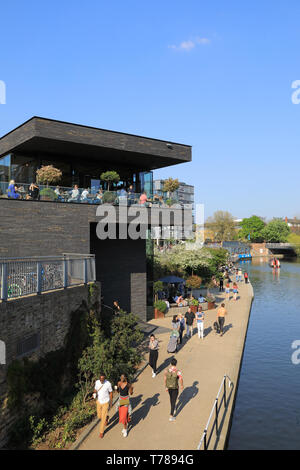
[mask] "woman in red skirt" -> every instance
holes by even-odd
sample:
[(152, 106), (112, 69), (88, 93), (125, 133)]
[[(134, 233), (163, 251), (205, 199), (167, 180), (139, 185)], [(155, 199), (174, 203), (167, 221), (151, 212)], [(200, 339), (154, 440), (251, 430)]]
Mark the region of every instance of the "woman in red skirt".
[(126, 375), (122, 374), (119, 381), (117, 385), (120, 396), (119, 397), (119, 423), (122, 423), (123, 425), (122, 433), (124, 437), (127, 437), (127, 427), (129, 420), (130, 422), (129, 407), (130, 406), (129, 395), (133, 395), (133, 387), (128, 381)]

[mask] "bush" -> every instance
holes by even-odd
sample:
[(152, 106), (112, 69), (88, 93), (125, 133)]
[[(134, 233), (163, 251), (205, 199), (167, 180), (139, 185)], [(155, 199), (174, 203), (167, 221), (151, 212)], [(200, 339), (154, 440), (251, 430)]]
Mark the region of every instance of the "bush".
[(104, 203), (108, 203), (112, 204), (114, 203), (116, 199), (116, 195), (115, 192), (106, 191), (103, 195), (102, 202)]
[(57, 199), (58, 197), (58, 196), (54, 191), (53, 189), (49, 188), (45, 188), (41, 190), (40, 195), (41, 196), (47, 198), (48, 198), (53, 201)]
[(60, 170), (56, 168), (52, 166), (54, 165), (46, 165), (48, 166), (43, 166), (39, 169), (36, 171), (38, 182), (42, 184), (53, 184), (59, 182), (61, 178), (62, 174), (61, 170)]
[(167, 309), (167, 305), (164, 301), (160, 300), (158, 300), (158, 301), (154, 303), (154, 308), (158, 310), (163, 313), (165, 313)]
[(198, 289), (200, 288), (202, 283), (202, 279), (198, 276), (196, 275), (191, 275), (186, 281), (186, 287), (193, 289)]
[(189, 301), (189, 306), (197, 306), (199, 305), (199, 301), (196, 299), (191, 299), (193, 300)]

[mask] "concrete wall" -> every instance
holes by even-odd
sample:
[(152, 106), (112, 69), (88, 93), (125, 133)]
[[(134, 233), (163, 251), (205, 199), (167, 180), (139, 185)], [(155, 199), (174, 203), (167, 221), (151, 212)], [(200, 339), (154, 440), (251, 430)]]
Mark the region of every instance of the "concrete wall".
[(25, 297), (11, 301), (0, 303), (0, 340), (5, 343), (6, 351), (6, 365), (0, 365), (0, 448), (5, 444), (9, 431), (14, 424), (17, 417), (14, 413), (9, 411), (6, 405), (6, 397), (7, 389), (6, 376), (7, 366), (14, 360), (25, 356), (18, 356), (21, 345), (32, 338), (37, 334), (38, 342), (38, 346), (36, 350), (24, 355), (29, 358), (35, 360), (46, 355), (48, 353), (59, 349), (64, 346), (64, 341), (69, 329), (72, 313), (76, 312), (88, 299), (88, 286), (77, 286), (77, 287), (36, 295)]

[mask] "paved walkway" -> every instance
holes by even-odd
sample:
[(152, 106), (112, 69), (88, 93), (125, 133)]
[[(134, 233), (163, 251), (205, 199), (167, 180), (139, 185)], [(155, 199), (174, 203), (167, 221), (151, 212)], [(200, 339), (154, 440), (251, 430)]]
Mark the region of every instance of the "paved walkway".
[[(204, 340), (198, 338), (196, 332), (191, 339), (185, 340), (176, 356), (178, 362), (177, 367), (183, 372), (184, 390), (179, 396), (177, 411), (176, 422), (169, 422), (170, 405), (169, 400), (169, 394), (165, 391), (163, 377), (165, 369), (173, 355), (166, 353), (167, 345), (169, 340), (171, 319), (167, 318), (150, 321), (159, 328), (154, 332), (159, 339), (160, 347), (158, 365), (159, 369), (156, 378), (152, 379), (150, 366), (144, 370), (134, 385), (132, 424), (126, 439), (121, 434), (122, 425), (118, 423), (118, 419), (114, 407), (110, 414), (111, 423), (107, 428), (103, 439), (99, 438), (99, 425), (96, 426), (79, 447), (80, 450), (102, 449), (113, 450), (146, 450), (150, 449), (181, 450), (192, 450), (196, 449), (206, 424), (224, 374), (228, 374), (234, 385), (227, 413), (223, 423), (221, 434), (217, 447), (223, 449), (227, 432), (229, 419), (237, 382), (253, 293), (251, 285), (239, 284), (239, 298), (236, 302), (231, 299), (226, 305), (228, 312), (225, 322), (225, 332), (223, 337), (216, 335), (213, 329), (213, 323), (216, 319), (216, 310), (205, 311), (205, 336)], [(218, 307), (224, 298), (223, 294), (217, 297)]]

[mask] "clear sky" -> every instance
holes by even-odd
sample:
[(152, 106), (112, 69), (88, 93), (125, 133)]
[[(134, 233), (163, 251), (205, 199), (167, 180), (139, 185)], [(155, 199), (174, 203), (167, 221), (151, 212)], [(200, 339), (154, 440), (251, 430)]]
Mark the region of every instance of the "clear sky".
[(1, 4), (1, 43), (0, 80), (6, 83), (6, 104), (0, 104), (0, 136), (35, 115), (173, 141), (192, 145), (193, 161), (154, 172), (155, 178), (173, 177), (195, 186), (195, 203), (205, 203), (205, 218), (217, 210), (227, 210), (237, 217), (260, 215), (268, 218), (299, 215), (300, 153), (300, 106), (292, 103), (292, 82), (300, 79), (300, 0), (229, 0), (149, 1), (55, 0), (49, 1), (11, 0)]

